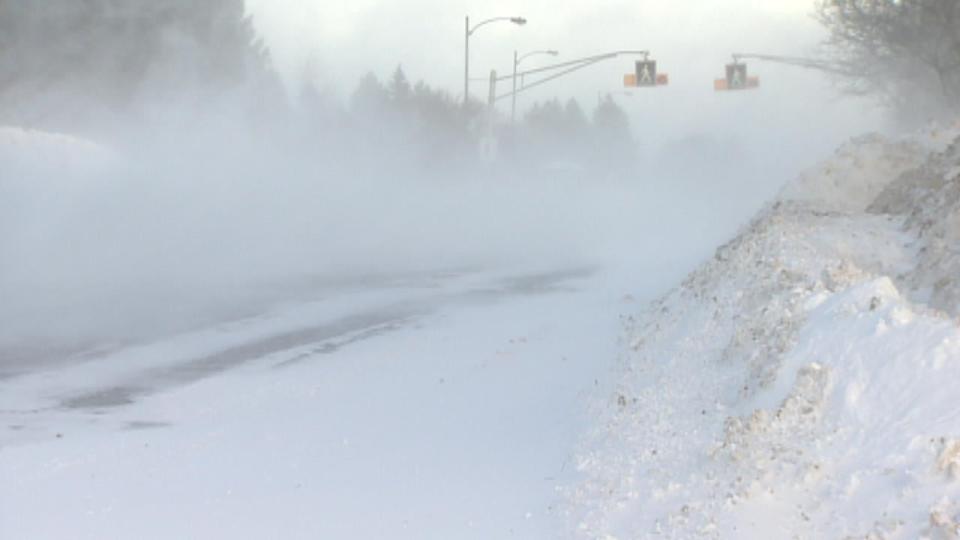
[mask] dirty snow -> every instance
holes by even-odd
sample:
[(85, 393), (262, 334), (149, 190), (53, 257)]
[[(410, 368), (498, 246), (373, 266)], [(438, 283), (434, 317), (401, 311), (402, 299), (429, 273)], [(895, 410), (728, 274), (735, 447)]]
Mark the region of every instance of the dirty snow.
[(933, 128), (895, 141), (875, 135), (853, 140), (824, 164), (803, 175), (680, 286), (631, 320), (627, 330), (631, 344), (614, 392), (597, 400), (594, 433), (584, 441), (578, 463), (584, 481), (568, 489), (567, 517), (578, 537), (610, 540), (632, 538), (960, 538), (960, 323), (956, 298), (960, 248), (956, 241), (960, 153), (956, 128)]

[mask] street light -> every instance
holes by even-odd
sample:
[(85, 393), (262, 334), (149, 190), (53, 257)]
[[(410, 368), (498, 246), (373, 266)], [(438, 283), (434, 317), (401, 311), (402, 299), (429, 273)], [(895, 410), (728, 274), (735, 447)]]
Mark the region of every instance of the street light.
[(514, 58), (512, 82), (513, 86), (512, 95), (511, 118), (511, 124), (515, 123), (516, 109), (517, 81), (517, 72), (519, 64), (526, 58), (537, 55), (543, 55), (558, 56), (559, 52), (555, 50), (539, 50), (530, 52), (518, 57), (518, 53), (515, 49)]
[(468, 107), (469, 99), (469, 50), (470, 36), (481, 27), (488, 24), (496, 22), (510, 22), (519, 26), (524, 26), (528, 21), (522, 17), (496, 17), (485, 20), (471, 27), (469, 17), (467, 15), (465, 25), (465, 64), (464, 87), (464, 108)]

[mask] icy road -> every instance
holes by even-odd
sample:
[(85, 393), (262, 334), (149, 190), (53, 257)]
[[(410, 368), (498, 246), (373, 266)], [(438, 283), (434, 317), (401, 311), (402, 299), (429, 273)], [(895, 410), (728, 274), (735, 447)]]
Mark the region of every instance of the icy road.
[[(561, 242), (567, 261), (499, 262), (456, 272), (417, 272), (310, 285), (290, 295), (291, 283), (281, 283), (282, 296), (257, 305), (259, 292), (243, 290), (221, 295), (244, 305), (236, 311), (225, 305), (213, 318), (193, 308), (193, 298), (169, 298), (148, 284), (173, 280), (160, 267), (152, 281), (135, 271), (117, 295), (124, 310), (99, 296), (93, 287), (72, 287), (65, 299), (43, 289), (54, 308), (33, 310), (46, 316), (19, 326), (93, 327), (132, 311), (136, 328), (148, 327), (152, 308), (183, 318), (150, 334), (76, 349), (45, 341), (10, 346), (0, 340), (0, 538), (168, 538), (556, 539), (575, 527), (560, 504), (570, 499), (562, 490), (576, 484), (578, 446), (596, 418), (587, 411), (592, 398), (611, 394), (604, 388), (623, 350), (624, 320), (672, 287), (731, 236), (777, 186), (773, 181), (753, 185), (672, 178), (636, 184), (483, 185), (471, 189), (497, 192), (501, 205), (552, 232), (532, 237), (544, 242), (580, 227), (596, 253), (584, 254), (578, 241)], [(11, 287), (26, 309), (36, 303), (28, 287)], [(424, 268), (448, 254), (439, 247), (421, 261)], [(505, 219), (497, 233), (513, 237), (519, 232)], [(88, 300), (102, 312), (85, 319), (83, 309)], [(467, 233), (457, 229), (449, 233), (457, 245)], [(718, 204), (735, 187), (736, 201)], [(525, 252), (539, 253), (527, 234)], [(455, 208), (476, 207), (472, 199)]]
[[(605, 380), (620, 351), (621, 315), (631, 312), (641, 300), (634, 281), (613, 270), (576, 268), (534, 273), (471, 273), (389, 279), (328, 293), (322, 298), (156, 342), (74, 357), (71, 362), (33, 370), (5, 366), (0, 405), (0, 538), (315, 538), (556, 538), (567, 525), (557, 508), (558, 488), (573, 480), (576, 445), (585, 428), (586, 396)], [(662, 266), (644, 277), (650, 298), (670, 285)]]

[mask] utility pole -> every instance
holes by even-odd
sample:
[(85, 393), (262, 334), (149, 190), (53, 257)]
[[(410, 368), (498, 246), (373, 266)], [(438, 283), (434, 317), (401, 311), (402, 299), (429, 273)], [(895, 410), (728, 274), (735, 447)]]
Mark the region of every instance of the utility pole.
[[(555, 50), (538, 50), (519, 56), (517, 51), (515, 49), (514, 56), (512, 82), (513, 86), (511, 94), (512, 95), (511, 118), (511, 124), (515, 124), (516, 110), (517, 80), (519, 65), (528, 57), (541, 54), (555, 56), (559, 55), (559, 52)], [(523, 86), (523, 79), (521, 79), (521, 86)]]
[(469, 99), (469, 42), (471, 32), (470, 25), (470, 19), (467, 15), (465, 22), (465, 46), (464, 79), (464, 100), (463, 104), (465, 110), (468, 107)]
[(469, 43), (471, 35), (481, 27), (488, 24), (496, 22), (509, 22), (519, 26), (524, 26), (528, 21), (522, 17), (496, 17), (484, 20), (472, 27), (471, 28), (469, 15), (465, 20), (465, 44), (464, 81), (464, 88), (463, 105), (465, 110), (469, 103)]
[(516, 109), (517, 80), (517, 73), (519, 61), (518, 58), (518, 53), (515, 49), (514, 54), (513, 64), (512, 87), (511, 121), (511, 125), (515, 125)]

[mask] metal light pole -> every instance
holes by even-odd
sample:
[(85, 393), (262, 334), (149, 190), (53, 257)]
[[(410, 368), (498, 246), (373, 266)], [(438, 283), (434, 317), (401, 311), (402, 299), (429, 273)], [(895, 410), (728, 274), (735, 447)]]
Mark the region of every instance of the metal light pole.
[(525, 25), (528, 21), (522, 17), (496, 17), (485, 20), (471, 27), (469, 15), (465, 20), (465, 58), (464, 81), (464, 100), (463, 105), (465, 109), (468, 105), (469, 101), (469, 45), (471, 35), (481, 27), (488, 24), (501, 21), (510, 22), (519, 26)]
[(555, 50), (540, 50), (530, 52), (518, 57), (518, 53), (515, 49), (514, 55), (514, 59), (512, 81), (513, 86), (512, 93), (511, 118), (511, 124), (515, 124), (516, 108), (517, 82), (517, 71), (520, 64), (523, 60), (529, 57), (540, 54), (544, 54), (553, 56), (557, 56), (559, 52)]

